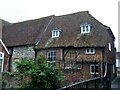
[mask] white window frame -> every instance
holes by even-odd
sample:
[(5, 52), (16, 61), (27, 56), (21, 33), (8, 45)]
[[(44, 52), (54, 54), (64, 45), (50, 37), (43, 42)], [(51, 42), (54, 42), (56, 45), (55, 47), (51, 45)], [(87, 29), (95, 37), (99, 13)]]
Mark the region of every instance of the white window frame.
[(112, 51), (111, 47), (111, 43), (109, 42), (108, 46), (109, 44), (109, 51)]
[(80, 24), (81, 34), (90, 33), (91, 31), (91, 25), (90, 24), (84, 24), (86, 25), (81, 25)]
[(120, 67), (120, 59), (116, 59), (116, 67)]
[(115, 65), (113, 63), (112, 67), (113, 65), (113, 75), (115, 72)]
[(60, 30), (52, 30), (52, 38), (56, 38), (60, 36)]
[[(48, 51), (47, 56), (48, 63), (49, 62), (56, 62), (56, 51), (54, 50), (50, 50), (52, 51)], [(55, 59), (53, 60), (49, 60), (49, 58)], [(53, 55), (52, 56), (52, 54), (53, 54)], [(54, 57), (54, 55), (55, 55), (55, 56)]]
[(0, 72), (3, 72), (4, 62), (4, 53), (2, 52), (0, 52), (0, 60), (2, 60), (1, 63), (1, 68)]
[[(94, 65), (96, 64), (91, 64), (90, 67), (90, 74), (99, 74), (99, 65), (98, 64)], [(95, 66), (98, 66), (98, 72), (95, 73), (95, 72), (92, 72), (92, 67), (94, 67), (94, 71), (95, 71)]]
[[(93, 48), (86, 48), (85, 53), (86, 54), (95, 54), (95, 49)], [(88, 51), (89, 49), (89, 53)]]

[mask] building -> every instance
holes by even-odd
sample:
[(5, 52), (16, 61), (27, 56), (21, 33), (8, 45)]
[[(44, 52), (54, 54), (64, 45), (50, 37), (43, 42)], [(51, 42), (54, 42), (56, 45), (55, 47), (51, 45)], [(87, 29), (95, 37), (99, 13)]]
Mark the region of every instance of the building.
[[(104, 25), (97, 20), (91, 15), (90, 15), (88, 11), (84, 11), (86, 12), (80, 12), (67, 15), (59, 16), (54, 17), (54, 18), (48, 27), (44, 35), (39, 42), (39, 43), (35, 48), (38, 54), (42, 52), (44, 54), (48, 61), (52, 62), (56, 64), (57, 68), (62, 69), (74, 69), (73, 74), (67, 72), (66, 75), (68, 78), (69, 79), (75, 80), (75, 83), (78, 79), (80, 80), (84, 80), (95, 77), (100, 76), (100, 77), (106, 75), (106, 73), (108, 73), (112, 75), (115, 73), (115, 49), (114, 42), (115, 38), (110, 28), (109, 27)], [(77, 76), (77, 80), (76, 78)]]
[(25, 58), (32, 59), (33, 59), (42, 52), (48, 63), (55, 65), (58, 69), (62, 69), (66, 77), (66, 82), (71, 82), (71, 83), (96, 77), (101, 77), (107, 75), (114, 75), (115, 73), (115, 63), (116, 51), (114, 43), (115, 38), (109, 26), (104, 25), (93, 17), (88, 11), (82, 11), (84, 12), (79, 12), (71, 14), (60, 16), (52, 16), (41, 18), (39, 19), (26, 21), (12, 24), (4, 26), (3, 29), (3, 40), (8, 49), (10, 53), (9, 62), (9, 71), (13, 70), (15, 68), (12, 66), (14, 63), (14, 61), (18, 61)]
[(48, 16), (50, 17), (47, 17), (39, 19), (33, 20), (17, 23), (11, 24), (3, 27), (3, 40), (10, 53), (9, 60), (9, 65), (8, 63), (9, 70), (7, 71), (14, 71), (15, 65), (13, 64), (17, 61), (24, 59), (34, 59), (35, 57), (35, 49), (34, 49), (37, 44), (39, 39), (41, 36), (43, 32), (42, 32), (47, 26), (52, 16)]
[(116, 66), (117, 72), (117, 76), (120, 76), (120, 52), (117, 52), (116, 55)]
[(9, 24), (11, 24), (1, 19), (0, 20), (0, 72), (6, 71), (4, 70), (9, 68), (7, 66), (8, 63), (7, 63), (9, 56), (9, 52), (2, 39), (2, 31), (4, 26)]
[[(120, 39), (120, 24), (119, 26), (120, 22), (120, 0), (118, 3), (118, 39)], [(118, 40), (118, 52), (120, 52), (120, 40)]]

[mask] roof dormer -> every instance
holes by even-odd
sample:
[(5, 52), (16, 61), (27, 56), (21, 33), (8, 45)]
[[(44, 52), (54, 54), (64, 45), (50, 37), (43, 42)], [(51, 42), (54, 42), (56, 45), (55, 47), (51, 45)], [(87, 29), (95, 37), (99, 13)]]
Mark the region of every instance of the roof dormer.
[(86, 24), (81, 24), (80, 27), (81, 34), (90, 33), (91, 32), (91, 28), (92, 28), (90, 24), (84, 23)]
[(56, 38), (60, 36), (60, 34), (61, 30), (58, 28), (56, 28), (51, 31), (52, 33), (52, 38)]

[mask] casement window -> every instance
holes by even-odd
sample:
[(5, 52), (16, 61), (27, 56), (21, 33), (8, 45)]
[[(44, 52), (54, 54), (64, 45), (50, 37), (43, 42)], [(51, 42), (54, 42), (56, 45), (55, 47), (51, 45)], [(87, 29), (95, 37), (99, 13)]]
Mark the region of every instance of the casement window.
[(52, 38), (56, 38), (60, 36), (60, 30), (58, 29), (54, 29), (56, 30), (52, 30)]
[(90, 33), (91, 31), (91, 25), (89, 24), (82, 24), (84, 25), (80, 25), (81, 34)]
[(90, 67), (90, 74), (98, 74), (99, 72), (98, 64), (94, 65), (96, 64), (91, 64)]
[(48, 64), (52, 64), (50, 63), (55, 64), (56, 60), (56, 51), (54, 49), (53, 51), (49, 51), (47, 54), (47, 56), (48, 62), (47, 60)]
[(4, 53), (0, 52), (0, 72), (3, 72), (3, 68), (4, 60)]
[(88, 48), (85, 50), (85, 54), (95, 54), (95, 49), (93, 48)]

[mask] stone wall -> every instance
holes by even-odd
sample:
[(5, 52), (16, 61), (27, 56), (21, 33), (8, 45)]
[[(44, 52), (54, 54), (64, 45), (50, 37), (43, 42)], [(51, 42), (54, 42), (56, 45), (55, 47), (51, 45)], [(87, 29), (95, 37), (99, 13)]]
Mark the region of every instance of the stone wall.
[(15, 69), (16, 65), (15, 62), (17, 62), (24, 59), (33, 59), (31, 60), (35, 59), (35, 52), (33, 46), (24, 46), (20, 47), (14, 47), (13, 50), (12, 58), (11, 67), (12, 72), (13, 71), (17, 70)]
[(35, 57), (35, 52), (33, 48), (33, 46), (25, 46), (23, 47), (16, 47), (13, 49), (13, 53), (12, 57), (13, 61), (15, 59), (25, 59), (23, 58), (30, 59), (34, 59)]

